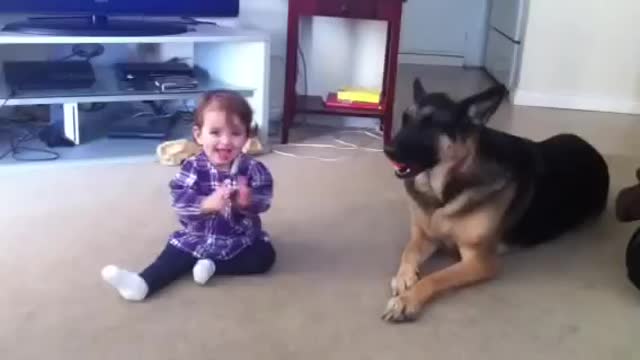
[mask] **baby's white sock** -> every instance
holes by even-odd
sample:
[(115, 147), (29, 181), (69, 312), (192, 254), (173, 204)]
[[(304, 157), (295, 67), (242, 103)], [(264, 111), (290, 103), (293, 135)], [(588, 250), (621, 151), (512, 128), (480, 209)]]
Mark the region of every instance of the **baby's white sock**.
[(212, 260), (208, 259), (199, 259), (193, 268), (193, 278), (196, 283), (200, 285), (204, 285), (211, 277), (215, 272), (216, 268), (215, 264)]
[(130, 301), (140, 301), (144, 299), (148, 292), (148, 286), (144, 280), (136, 273), (121, 269), (114, 265), (108, 265), (102, 269), (101, 275), (104, 280), (116, 289), (123, 298)]

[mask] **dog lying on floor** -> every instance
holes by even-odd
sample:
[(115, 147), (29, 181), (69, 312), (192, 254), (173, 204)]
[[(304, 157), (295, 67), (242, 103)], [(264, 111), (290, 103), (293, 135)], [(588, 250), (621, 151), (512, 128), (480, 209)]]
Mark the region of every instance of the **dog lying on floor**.
[[(507, 92), (503, 86), (496, 86), (458, 102), (441, 93), (427, 93), (417, 78), (414, 83), (414, 104), (404, 112), (400, 130), (385, 149), (386, 156), (395, 164), (397, 177), (403, 180), (410, 202), (411, 226), (410, 239), (401, 256), (399, 268), (391, 283), (393, 296), (389, 301), (382, 317), (389, 322), (414, 320), (430, 300), (444, 291), (490, 279), (499, 271), (499, 249), (504, 246), (531, 246), (549, 241), (602, 213), (606, 206), (609, 190), (609, 173), (607, 163), (596, 149), (580, 137), (570, 134), (557, 135), (540, 142), (535, 142), (486, 127), (486, 123), (498, 108)], [(441, 246), (458, 249), (460, 260), (453, 265), (420, 278), (419, 267)]]

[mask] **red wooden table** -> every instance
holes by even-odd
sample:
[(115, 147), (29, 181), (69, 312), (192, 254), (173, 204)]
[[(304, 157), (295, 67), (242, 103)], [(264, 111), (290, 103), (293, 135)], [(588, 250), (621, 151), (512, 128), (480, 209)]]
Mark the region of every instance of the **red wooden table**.
[[(297, 113), (309, 113), (342, 116), (375, 117), (381, 119), (381, 125), (383, 132), (384, 143), (388, 145), (391, 135), (395, 89), (402, 9), (402, 3), (407, 0), (289, 0), (286, 62), (284, 110), (281, 139), (282, 143), (287, 143), (289, 139), (289, 130)], [(388, 25), (381, 102), (381, 110), (361, 110), (326, 108), (322, 96), (309, 96), (297, 95), (295, 89), (298, 65), (297, 60), (300, 18), (309, 16), (323, 16), (358, 19), (369, 19), (386, 21)]]

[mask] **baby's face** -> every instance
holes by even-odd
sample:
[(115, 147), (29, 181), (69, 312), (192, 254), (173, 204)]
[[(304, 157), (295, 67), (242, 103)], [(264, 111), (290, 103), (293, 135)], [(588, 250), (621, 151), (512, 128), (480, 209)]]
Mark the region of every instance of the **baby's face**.
[(210, 110), (205, 113), (203, 117), (203, 125), (201, 129), (194, 127), (194, 136), (203, 149), (208, 158), (215, 166), (228, 170), (231, 166), (232, 162), (241, 154), (243, 147), (249, 138), (246, 129), (238, 117), (218, 110)]

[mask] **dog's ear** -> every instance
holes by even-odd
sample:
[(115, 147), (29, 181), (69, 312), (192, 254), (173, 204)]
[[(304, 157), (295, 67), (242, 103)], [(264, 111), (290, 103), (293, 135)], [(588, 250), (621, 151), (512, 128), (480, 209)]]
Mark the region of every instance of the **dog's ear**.
[(423, 86), (420, 80), (416, 77), (414, 80), (413, 85), (413, 93), (414, 103), (419, 104), (423, 98), (424, 99), (427, 95), (427, 92), (425, 91)]
[(482, 92), (472, 96), (466, 99), (461, 102), (463, 110), (466, 111), (467, 116), (474, 123), (480, 125), (484, 125), (488, 122), (492, 115), (496, 112), (507, 93), (506, 87), (502, 85), (496, 85)]

